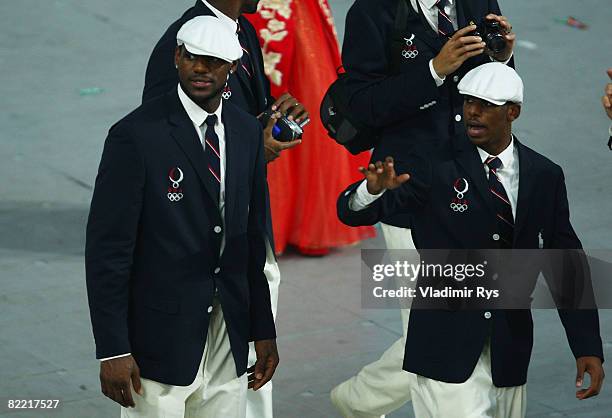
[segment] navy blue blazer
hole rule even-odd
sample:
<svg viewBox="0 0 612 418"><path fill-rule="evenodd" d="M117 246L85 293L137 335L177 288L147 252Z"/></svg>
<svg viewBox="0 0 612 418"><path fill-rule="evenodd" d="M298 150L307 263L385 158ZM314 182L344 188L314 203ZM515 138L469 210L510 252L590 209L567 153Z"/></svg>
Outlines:
<svg viewBox="0 0 612 418"><path fill-rule="evenodd" d="M482 162L476 149L464 134L450 140L424 145L407 160L412 178L398 189L388 192L364 210L355 212L348 208L349 199L361 182L351 185L338 199L338 217L349 226L371 225L394 213L409 212L413 218L412 233L417 249L488 249L500 247L494 236L498 232L496 214ZM483 311L411 309L403 368L408 371L440 381L458 383L466 381L474 369L486 340L490 337L493 382L498 388L525 384L533 341L533 324L530 310L495 310L489 319ZM519 190L513 249L538 249L540 233L546 249L581 249L581 244L570 223L568 203L563 173L560 167L516 140L519 158ZM597 356L603 359L603 352L597 310L558 310L574 357ZM462 213L454 212L449 205L456 195L453 185L460 178L466 179L470 186L465 198L469 203L469 209ZM525 277L524 281L536 281L537 271L533 277Z"/></svg>
<svg viewBox="0 0 612 418"><path fill-rule="evenodd" d="M410 13L406 23L405 41L418 51L417 55L402 56L399 74L390 76L390 47L398 0L356 0L347 15L342 57L343 64L348 76L347 88L350 96L349 102L352 112L366 123L379 129L380 142L374 149L372 161L384 160L387 155L395 158L397 172L405 172L404 158L411 153L412 146L424 141L450 139L453 135L466 132L462 120L463 99L457 89L457 84L466 73L477 66L491 61L487 54L470 59L454 73L447 76L442 87L437 87L430 71L429 63L440 51L443 45L442 39L431 28L425 17L409 7ZM497 0L466 0L457 2L457 18L459 28L463 28L472 20L478 22L489 13L501 14ZM408 227L410 223L407 215L396 215L383 221L396 226Z"/></svg>
<svg viewBox="0 0 612 418"><path fill-rule="evenodd" d="M201 0L197 0L194 6L190 8L177 20L171 24L159 40L150 56L145 75L145 84L142 97L143 103L176 88L179 82L178 75L174 61L177 33L184 23L198 16L214 16L214 14ZM263 58L258 38L254 27L243 15L238 20L241 28L245 35L247 45L253 61L254 73L251 79L240 65L237 71L230 76L228 83L232 93L229 101L253 116L257 116L266 110L275 101L270 92L270 83L264 72ZM266 186L266 231L271 245L274 250L274 241L268 188Z"/></svg>
<svg viewBox="0 0 612 418"><path fill-rule="evenodd" d="M142 376L166 384L185 386L193 383L203 354L210 316L206 309L213 304L216 288L223 311L238 376L246 372L249 341L276 338L268 285L263 271L265 260L265 167L261 126L255 118L228 102L224 102L222 116L226 134L225 230L207 170L203 146L175 90L145 103L112 127L106 141L95 186L87 227L86 250L86 280L97 358L104 358L131 352L140 368ZM220 247L223 233L225 237L224 253L220 258Z"/></svg>

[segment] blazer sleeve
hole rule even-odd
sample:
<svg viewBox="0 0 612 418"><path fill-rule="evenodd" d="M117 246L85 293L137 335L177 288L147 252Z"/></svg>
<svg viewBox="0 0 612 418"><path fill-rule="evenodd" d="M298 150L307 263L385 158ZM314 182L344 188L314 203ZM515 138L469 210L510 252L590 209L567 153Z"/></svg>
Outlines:
<svg viewBox="0 0 612 418"><path fill-rule="evenodd" d="M96 180L86 231L85 263L87 291L91 318L96 347L96 358L106 358L130 352L128 329L128 309L129 285L135 244L143 199L145 176L144 160L128 131L123 127L114 127L106 140Z"/></svg>
<svg viewBox="0 0 612 418"><path fill-rule="evenodd" d="M582 245L571 224L567 192L563 172L558 168L555 197L555 208L553 216L554 224L553 230L549 237L550 242L545 244L546 248L566 250L571 250L562 253L560 259L556 259L556 265L552 267L554 271L561 272L564 283L568 278L579 282L570 283L574 288L578 288L584 297L594 300L586 254L582 250ZM597 309L558 309L558 313L563 324L572 353L577 358L585 356L596 356L604 360L598 313Z"/></svg>
<svg viewBox="0 0 612 418"><path fill-rule="evenodd" d="M265 195L267 186L263 145L263 133L259 123L255 123L255 127L258 131L258 139L253 177L248 219L248 235L249 247L248 274L250 297L250 341L257 341L276 338L275 324L272 312L270 292L267 279L264 273L264 269L266 258L266 202Z"/></svg>
<svg viewBox="0 0 612 418"><path fill-rule="evenodd" d="M389 75L389 50L396 9L395 2L386 1L381 4L376 1L357 0L347 13L345 34L342 53L342 61L348 77L347 87L349 94L349 105L354 115L373 127L382 127L399 122L408 115L418 113L422 105L438 100L440 96L438 88L431 74L428 63L411 66L411 70L395 75Z"/></svg>

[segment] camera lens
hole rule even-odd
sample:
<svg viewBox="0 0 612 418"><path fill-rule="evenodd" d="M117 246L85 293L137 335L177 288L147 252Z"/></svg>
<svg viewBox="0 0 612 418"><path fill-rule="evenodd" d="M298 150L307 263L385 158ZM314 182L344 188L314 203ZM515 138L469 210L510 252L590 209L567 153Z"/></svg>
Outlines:
<svg viewBox="0 0 612 418"><path fill-rule="evenodd" d="M505 50L506 46L506 41L503 35L498 33L496 34L488 34L486 41L487 46L491 51L495 53L499 53Z"/></svg>

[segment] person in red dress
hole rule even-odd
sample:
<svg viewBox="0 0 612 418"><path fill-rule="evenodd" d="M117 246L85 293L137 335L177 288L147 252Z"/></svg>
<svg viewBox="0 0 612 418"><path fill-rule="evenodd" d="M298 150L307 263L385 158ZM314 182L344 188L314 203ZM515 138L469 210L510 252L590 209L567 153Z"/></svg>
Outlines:
<svg viewBox="0 0 612 418"><path fill-rule="evenodd" d="M330 248L349 245L374 236L375 232L372 227L350 228L344 225L336 217L336 197L346 184L356 181L361 177L357 167L367 166L370 156L367 152L357 156L352 155L328 137L317 112L311 112L311 124L305 127L303 141L300 146L284 152L282 158L268 165L268 176L276 250L281 254L289 244L295 246L302 254L314 256L327 254ZM319 109L321 101L328 87L336 78L341 61L334 23L327 0L260 0L257 14L247 16L258 32L264 57L266 73L271 82L272 94L277 98L282 92L290 91L309 109Z"/></svg>

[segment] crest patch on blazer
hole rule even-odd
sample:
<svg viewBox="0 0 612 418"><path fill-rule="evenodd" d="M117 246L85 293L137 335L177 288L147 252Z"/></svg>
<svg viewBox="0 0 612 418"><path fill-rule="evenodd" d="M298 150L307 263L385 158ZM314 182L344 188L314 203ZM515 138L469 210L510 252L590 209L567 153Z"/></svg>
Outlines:
<svg viewBox="0 0 612 418"><path fill-rule="evenodd" d="M183 191L180 184L184 179L184 174L182 170L178 167L174 167L169 172L168 176L170 183L168 189L167 198L172 202L178 202L184 198Z"/></svg>
<svg viewBox="0 0 612 418"><path fill-rule="evenodd" d="M467 199L464 199L466 194L469 190L469 185L468 181L464 178L459 178L453 183L453 188L456 194L456 198L451 201L450 207L453 211L462 213L468 210L469 207Z"/></svg>
<svg viewBox="0 0 612 418"><path fill-rule="evenodd" d="M402 56L406 59L414 59L418 56L419 52L413 42L415 35L413 34L408 38L403 38L406 42L406 44L402 51Z"/></svg>

